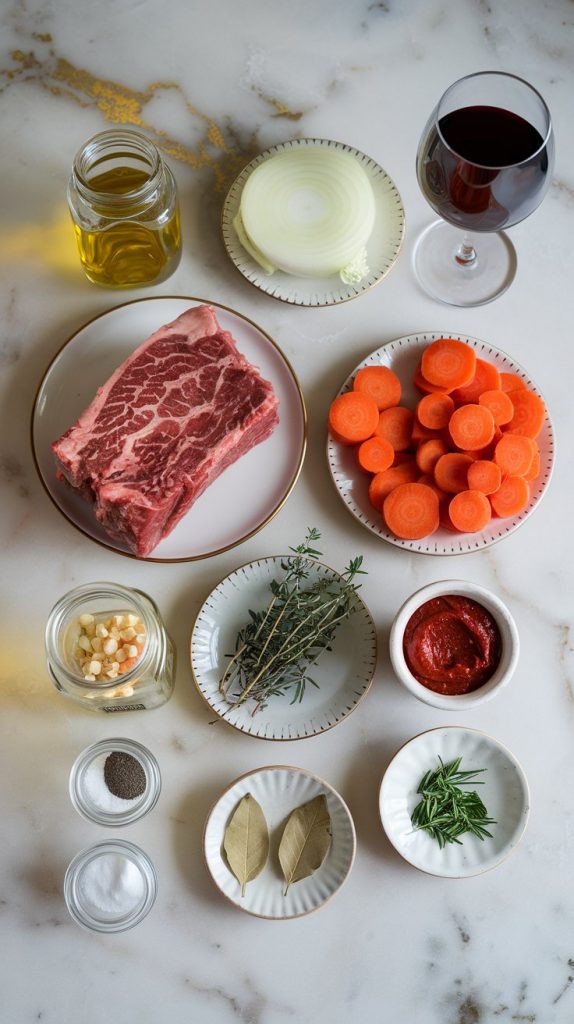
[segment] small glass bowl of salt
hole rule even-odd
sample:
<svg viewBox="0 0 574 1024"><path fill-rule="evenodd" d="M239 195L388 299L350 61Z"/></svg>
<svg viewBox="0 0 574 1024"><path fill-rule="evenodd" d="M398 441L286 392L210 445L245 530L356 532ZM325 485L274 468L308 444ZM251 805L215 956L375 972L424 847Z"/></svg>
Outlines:
<svg viewBox="0 0 574 1024"><path fill-rule="evenodd" d="M84 750L77 758L71 770L69 784L70 797L75 808L83 817L97 824L108 826L125 826L139 819L154 807L160 795L161 781L159 766L156 759L146 747L136 741L124 738L112 738L95 743Z"/></svg>
<svg viewBox="0 0 574 1024"><path fill-rule="evenodd" d="M72 861L67 870L64 882L64 894L67 907L73 919L82 926L93 931L110 933L128 930L140 922L147 914L153 905L157 894L157 876L153 864L145 852L133 844L123 840L101 842L79 853Z"/></svg>

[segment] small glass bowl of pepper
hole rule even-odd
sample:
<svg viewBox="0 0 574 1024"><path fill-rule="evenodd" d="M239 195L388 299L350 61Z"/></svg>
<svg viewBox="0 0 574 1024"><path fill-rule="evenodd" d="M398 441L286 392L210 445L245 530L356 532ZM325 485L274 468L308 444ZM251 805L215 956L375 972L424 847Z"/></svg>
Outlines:
<svg viewBox="0 0 574 1024"><path fill-rule="evenodd" d="M147 748L136 741L124 738L112 738L95 743L82 751L72 766L69 783L70 798L77 811L88 820L104 826L124 826L134 822L145 815L155 806L161 792L161 778L159 766L155 758Z"/></svg>
<svg viewBox="0 0 574 1024"><path fill-rule="evenodd" d="M465 580L444 580L426 586L414 593L400 608L391 627L390 640L390 659L397 678L412 694L425 703L442 710L467 710L489 700L507 684L515 671L519 652L519 637L515 621L505 604L494 594L480 585Z"/></svg>

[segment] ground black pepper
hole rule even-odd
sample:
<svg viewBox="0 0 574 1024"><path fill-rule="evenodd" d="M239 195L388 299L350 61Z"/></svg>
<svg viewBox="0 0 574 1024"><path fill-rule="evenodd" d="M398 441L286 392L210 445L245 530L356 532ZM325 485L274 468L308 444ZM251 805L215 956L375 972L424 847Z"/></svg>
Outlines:
<svg viewBox="0 0 574 1024"><path fill-rule="evenodd" d="M104 780L110 792L115 796L127 800L134 799L142 794L146 790L147 781L145 772L140 761L129 753L114 750L106 759L104 766Z"/></svg>

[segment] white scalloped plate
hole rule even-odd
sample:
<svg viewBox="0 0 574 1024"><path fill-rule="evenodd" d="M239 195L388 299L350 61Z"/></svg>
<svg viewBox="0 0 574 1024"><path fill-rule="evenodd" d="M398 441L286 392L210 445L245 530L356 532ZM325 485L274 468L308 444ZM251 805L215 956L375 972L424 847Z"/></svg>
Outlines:
<svg viewBox="0 0 574 1024"><path fill-rule="evenodd" d="M351 871L356 849L355 828L349 809L336 791L321 779L302 769L286 766L267 766L246 774L231 783L210 811L204 831L204 853L208 869L217 887L236 907L256 916L278 920L303 916L323 906L341 887ZM325 794L332 825L332 843L325 861L311 876L292 884L284 896L285 885L277 855L280 838L287 819L293 810L321 794ZM244 898L239 884L227 864L222 846L226 826L238 803L249 792L261 806L268 824L270 839L270 854L266 865L258 877L247 884Z"/></svg>
<svg viewBox="0 0 574 1024"><path fill-rule="evenodd" d="M222 230L224 243L229 256L236 267L250 283L271 297L293 305L316 307L341 303L358 297L383 280L395 264L403 242L405 227L404 207L397 188L385 170L370 157L348 145L328 139L304 138L291 140L271 147L260 154L243 169L232 185L225 200L222 213ZM250 174L261 163L284 150L310 146L329 147L352 155L358 160L370 179L374 194L376 209L375 225L367 246L368 262L371 273L357 285L343 283L338 275L327 278L313 278L295 277L279 270L269 277L241 246L232 223L239 210L243 188Z"/></svg>
<svg viewBox="0 0 574 1024"><path fill-rule="evenodd" d="M518 844L525 830L529 814L530 798L528 784L522 768L512 753L497 740L480 731L455 726L432 729L414 737L397 752L385 772L380 789L379 806L382 823L388 838L399 854L414 867L433 875L456 878L471 877L498 866ZM421 798L416 791L425 772L438 766L438 755L446 763L462 755L461 770L485 768L482 785L476 787L491 817L496 820L496 824L489 827L493 838L482 840L468 834L461 837L461 846L453 842L441 849L436 841L421 830L413 830L410 815Z"/></svg>
<svg viewBox="0 0 574 1024"><path fill-rule="evenodd" d="M280 563L285 556L271 556L243 565L223 579L213 590L201 608L192 631L191 646L192 672L198 689L211 708L230 725L254 737L270 740L296 740L319 734L335 726L351 713L369 689L376 666L377 651L375 626L367 607L357 595L354 613L341 624L330 651L323 652L311 674L319 688L307 686L302 703L291 704L289 695L272 697L267 707L254 713L248 701L237 707L230 706L219 691L219 682L234 646L238 630L245 624L249 609L258 610L265 608L271 596L269 582L284 575ZM317 576L339 577L338 573L316 560L306 559L310 569L310 582Z"/></svg>
<svg viewBox="0 0 574 1024"><path fill-rule="evenodd" d="M89 538L111 550L135 558L123 542L108 535L96 520L90 503L56 477L56 467L50 444L69 427L92 400L96 390L141 341L194 305L205 303L214 307L222 329L232 333L242 354L272 383L279 402L279 422L272 435L226 469L199 498L174 529L144 561L177 562L206 558L241 543L268 523L287 500L301 471L306 444L306 414L303 396L293 370L278 346L259 326L235 311L210 300L181 296L158 296L128 302L97 316L77 331L55 355L41 382L32 413L32 447L38 473L49 496L65 518Z"/></svg>
<svg viewBox="0 0 574 1024"><path fill-rule="evenodd" d="M506 519L494 517L483 531L473 534L454 533L441 527L430 537L412 541L400 539L388 531L382 518L373 508L368 497L369 476L361 471L357 465L354 447L339 444L329 435L327 441L327 455L330 471L338 493L351 513L368 529L390 543L413 552L434 555L449 555L467 553L486 548L514 532L537 508L548 487L553 470L555 443L553 425L547 413L542 430L537 439L541 454L541 469L538 478L530 484L531 499L527 507L519 516ZM367 365L384 365L390 367L400 378L403 391L400 403L413 409L421 396L413 383L414 374L423 351L429 343L441 337L452 337L467 343L475 348L479 357L491 362L502 372L512 372L520 376L528 387L542 397L541 392L523 368L509 356L486 342L467 335L449 332L427 332L402 337L386 344L370 354L349 375L338 394L348 391L358 370Z"/></svg>

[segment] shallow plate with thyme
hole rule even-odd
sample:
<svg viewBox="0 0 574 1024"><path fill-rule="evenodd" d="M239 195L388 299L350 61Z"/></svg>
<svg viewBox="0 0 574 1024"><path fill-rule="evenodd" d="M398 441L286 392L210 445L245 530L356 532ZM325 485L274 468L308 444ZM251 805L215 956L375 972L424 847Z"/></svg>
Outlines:
<svg viewBox="0 0 574 1024"><path fill-rule="evenodd" d="M261 558L238 568L219 583L211 593L200 610L193 629L191 641L191 660L194 679L201 694L217 715L232 726L249 735L268 740L295 740L317 735L337 725L351 713L369 689L376 665L376 631L369 611L359 596L355 593L349 614L343 617L332 642L307 669L305 684L278 685L264 703L250 698L239 700L237 689L222 687L222 680L235 652L238 633L250 620L250 612L258 613L267 607L272 596L271 584L285 577L287 555ZM313 558L305 557L306 588L320 581L337 586L344 584L346 577Z"/></svg>

